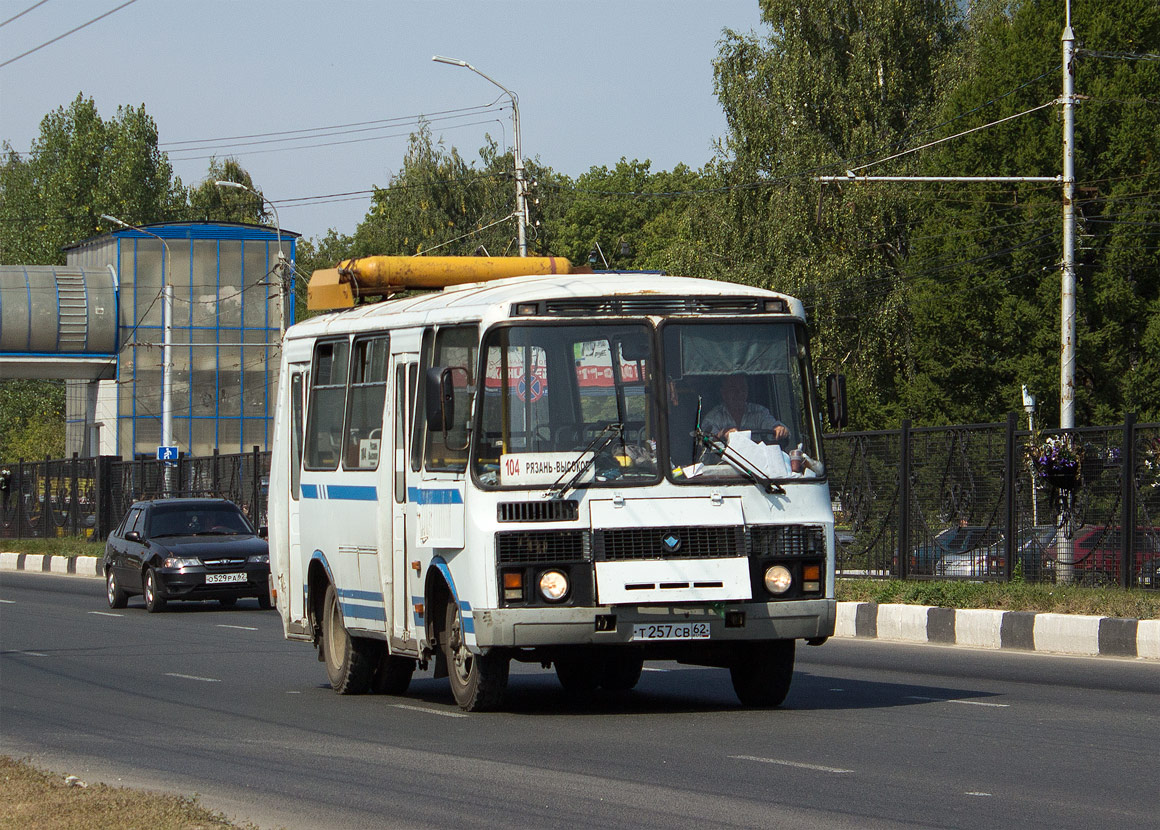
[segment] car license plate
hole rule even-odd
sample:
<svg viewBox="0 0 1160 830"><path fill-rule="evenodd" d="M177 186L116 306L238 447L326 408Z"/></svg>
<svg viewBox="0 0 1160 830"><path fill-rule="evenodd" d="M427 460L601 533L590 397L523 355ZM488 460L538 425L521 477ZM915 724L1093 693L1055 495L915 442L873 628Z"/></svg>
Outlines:
<svg viewBox="0 0 1160 830"><path fill-rule="evenodd" d="M696 622L694 623L675 623L633 624L633 640L673 640L710 639L710 624L706 622Z"/></svg>
<svg viewBox="0 0 1160 830"><path fill-rule="evenodd" d="M214 584L243 582L247 581L247 574L240 572L230 573L207 574L205 578L205 584Z"/></svg>

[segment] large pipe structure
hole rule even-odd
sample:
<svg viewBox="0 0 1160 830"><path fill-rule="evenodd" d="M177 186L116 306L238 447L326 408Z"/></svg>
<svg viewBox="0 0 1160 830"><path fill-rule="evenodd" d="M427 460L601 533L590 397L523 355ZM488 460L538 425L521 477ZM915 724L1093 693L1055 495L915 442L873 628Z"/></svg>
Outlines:
<svg viewBox="0 0 1160 830"><path fill-rule="evenodd" d="M558 257L423 257L374 256L341 261L335 268L315 270L308 285L308 309L319 310L353 307L361 298L388 295L396 291L410 289L438 289L450 286L519 276L574 273L570 260Z"/></svg>

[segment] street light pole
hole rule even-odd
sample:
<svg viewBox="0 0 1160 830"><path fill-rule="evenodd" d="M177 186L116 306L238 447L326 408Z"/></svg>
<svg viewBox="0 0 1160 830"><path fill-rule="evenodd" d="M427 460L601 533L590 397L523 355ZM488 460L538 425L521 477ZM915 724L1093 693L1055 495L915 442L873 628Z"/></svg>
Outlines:
<svg viewBox="0 0 1160 830"><path fill-rule="evenodd" d="M263 194L239 182L223 180L214 181L216 187L236 189L248 192L257 197L270 206L274 214L275 219L278 250L278 262L276 266L279 297L279 303L280 343L285 335L287 315L286 306L289 293L287 276L288 264L283 251L280 219L275 205Z"/></svg>
<svg viewBox="0 0 1160 830"><path fill-rule="evenodd" d="M435 55L433 61L466 68L482 77L497 87L510 97L512 105L516 194L516 213L518 229L518 239L519 253L522 258L527 256L526 228L527 224L527 194L525 173L521 149L521 138L518 103L518 96L512 91L464 60Z"/></svg>
<svg viewBox="0 0 1160 830"><path fill-rule="evenodd" d="M172 256L168 245L164 238L146 229L126 222L110 215L102 214L102 219L127 229L134 230L158 239L163 246L165 261L162 271L162 306L163 328L161 429L161 447L174 447L172 416L172 390L173 386L172 371L173 362L172 355L173 288L171 278ZM164 475L166 496L172 493L172 467L166 465Z"/></svg>

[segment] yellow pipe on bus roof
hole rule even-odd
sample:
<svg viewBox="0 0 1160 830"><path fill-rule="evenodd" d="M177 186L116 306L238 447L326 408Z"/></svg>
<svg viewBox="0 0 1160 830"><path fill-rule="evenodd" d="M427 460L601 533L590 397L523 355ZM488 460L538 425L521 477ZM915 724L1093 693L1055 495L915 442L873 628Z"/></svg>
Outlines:
<svg viewBox="0 0 1160 830"><path fill-rule="evenodd" d="M573 273L570 260L558 257L426 257L373 256L341 261L335 268L318 270L313 273L308 288L308 309L333 309L353 306L360 296L379 296L403 289L435 289L467 283L488 281L516 276Z"/></svg>

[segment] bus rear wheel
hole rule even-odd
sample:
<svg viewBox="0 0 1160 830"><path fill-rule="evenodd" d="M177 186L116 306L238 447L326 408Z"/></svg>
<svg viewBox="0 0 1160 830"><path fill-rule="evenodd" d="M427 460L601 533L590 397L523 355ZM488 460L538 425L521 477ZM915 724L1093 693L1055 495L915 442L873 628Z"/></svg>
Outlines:
<svg viewBox="0 0 1160 830"><path fill-rule="evenodd" d="M779 706L788 694L792 678L795 653L795 640L777 640L752 644L738 652L730 668L731 678L735 692L742 705L751 708L771 708Z"/></svg>
<svg viewBox="0 0 1160 830"><path fill-rule="evenodd" d="M351 637L345 628L334 585L328 585L325 592L320 646L329 680L333 689L340 694L363 694L369 690L377 663L381 644L365 639Z"/></svg>
<svg viewBox="0 0 1160 830"><path fill-rule="evenodd" d="M476 654L470 651L465 642L461 612L457 602L449 600L446 606L445 621L441 643L446 660L451 689L457 704L466 711L487 711L497 709L502 702L507 685L511 656L499 649L493 649L485 654Z"/></svg>

